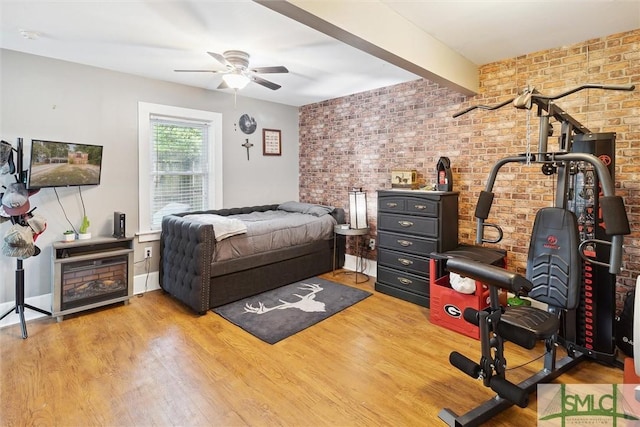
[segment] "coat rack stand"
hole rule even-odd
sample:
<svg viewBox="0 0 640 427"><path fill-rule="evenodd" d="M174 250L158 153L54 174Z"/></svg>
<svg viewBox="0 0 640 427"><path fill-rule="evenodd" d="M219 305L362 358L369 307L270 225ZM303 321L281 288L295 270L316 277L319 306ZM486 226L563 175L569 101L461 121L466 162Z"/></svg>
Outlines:
<svg viewBox="0 0 640 427"><path fill-rule="evenodd" d="M24 277L23 260L18 259L15 274L15 307L11 309L1 316L0 321L13 312L19 315L22 333L22 339L27 339L28 335L26 326L25 313L26 308L39 312L46 315L51 315L51 313L47 311L31 305L24 302Z"/></svg>
<svg viewBox="0 0 640 427"><path fill-rule="evenodd" d="M19 315L22 334L22 338L26 339L28 336L25 317L24 313L26 308L33 310L46 315L51 315L51 313L45 310L35 307L24 302L24 276L23 259L17 259L15 274L15 307L6 312L0 317L0 321L13 312ZM21 182L24 182L24 176L22 159L23 153L23 143L22 138L18 138L17 157L17 171L16 171ZM12 217L12 222L16 222L19 221L19 217Z"/></svg>

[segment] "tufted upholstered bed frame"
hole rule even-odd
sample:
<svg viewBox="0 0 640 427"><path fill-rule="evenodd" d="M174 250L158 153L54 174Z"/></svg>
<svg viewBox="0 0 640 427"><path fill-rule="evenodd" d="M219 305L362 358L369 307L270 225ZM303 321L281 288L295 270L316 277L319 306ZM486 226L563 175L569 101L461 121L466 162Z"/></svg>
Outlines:
<svg viewBox="0 0 640 427"><path fill-rule="evenodd" d="M333 239L317 241L232 260L217 262L211 262L216 243L212 225L195 222L182 217L189 214L213 214L225 216L261 211L275 210L279 204L250 207L192 212L169 215L163 218L160 245L160 285L163 290L184 303L199 314L204 314L211 308L215 307L323 273L331 271L333 267ZM345 258L345 236L333 236L338 239L336 247L336 268L343 267ZM345 223L345 211L337 207L331 214L339 224Z"/></svg>

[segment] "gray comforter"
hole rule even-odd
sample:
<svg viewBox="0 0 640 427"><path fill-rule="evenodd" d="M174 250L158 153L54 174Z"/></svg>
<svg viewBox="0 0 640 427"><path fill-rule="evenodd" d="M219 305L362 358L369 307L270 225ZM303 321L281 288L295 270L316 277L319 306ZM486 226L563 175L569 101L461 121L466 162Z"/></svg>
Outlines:
<svg viewBox="0 0 640 427"><path fill-rule="evenodd" d="M227 218L232 219L239 219L246 227L246 233L237 234L216 242L212 262L228 260L320 240L330 240L333 236L333 230L337 222L331 215L324 215L319 217L312 215L294 212L288 212L281 210L273 210L262 212L254 212L246 214L232 215ZM184 216L194 221L213 224L215 235L216 221L215 215L200 214Z"/></svg>

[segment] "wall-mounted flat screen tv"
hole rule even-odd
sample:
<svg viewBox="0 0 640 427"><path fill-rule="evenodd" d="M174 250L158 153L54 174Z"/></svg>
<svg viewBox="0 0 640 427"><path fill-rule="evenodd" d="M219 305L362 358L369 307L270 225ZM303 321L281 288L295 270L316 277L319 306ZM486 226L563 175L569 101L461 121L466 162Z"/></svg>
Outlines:
<svg viewBox="0 0 640 427"><path fill-rule="evenodd" d="M34 189L53 187L100 185L103 146L73 143L39 140L32 140L31 153L28 170L27 188Z"/></svg>

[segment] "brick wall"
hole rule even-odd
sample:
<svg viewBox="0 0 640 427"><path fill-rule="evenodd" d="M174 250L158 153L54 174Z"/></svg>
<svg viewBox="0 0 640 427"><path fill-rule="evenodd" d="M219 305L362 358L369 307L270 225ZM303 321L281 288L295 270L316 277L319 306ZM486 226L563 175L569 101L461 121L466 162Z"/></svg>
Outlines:
<svg viewBox="0 0 640 427"><path fill-rule="evenodd" d="M368 209L372 235L376 234L377 189L391 188L391 169L417 169L421 184L434 183L436 162L441 155L451 158L455 191L460 191L460 243L473 243L475 236L475 221L473 214L479 192L484 188L491 166L500 158L525 152L529 140L533 151L537 150L538 122L536 111L518 110L509 105L494 111L477 110L454 119L453 114L467 107L479 104L492 105L512 98L529 84L545 95L554 95L581 84L636 85L635 92L616 92L597 90L582 91L557 101L558 105L593 132L616 132L616 194L624 198L633 234L625 238L623 271L618 277L618 297L620 302L626 288L633 285L640 269L640 29L561 48L532 53L480 67L480 94L469 98L424 79L300 107L300 201L323 203L348 208L347 190L352 187L362 187L368 194ZM537 208L553 205L556 179L542 174L538 165L515 165L502 168L494 187L496 198L488 222L500 223L506 235L499 246L509 251L509 263L520 272L524 271L531 226ZM558 122L553 137L549 139L549 151L557 150ZM367 256L375 260L375 252Z"/></svg>

